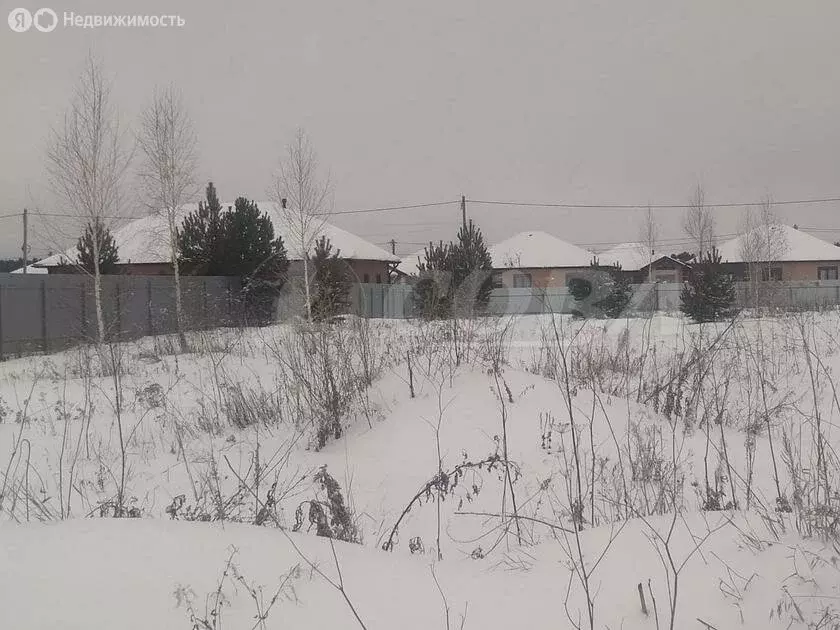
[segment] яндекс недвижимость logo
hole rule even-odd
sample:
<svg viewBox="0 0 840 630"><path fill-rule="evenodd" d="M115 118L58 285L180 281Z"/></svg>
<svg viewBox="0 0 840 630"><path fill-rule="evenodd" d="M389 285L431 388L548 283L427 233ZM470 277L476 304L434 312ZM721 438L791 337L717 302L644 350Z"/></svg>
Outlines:
<svg viewBox="0 0 840 630"><path fill-rule="evenodd" d="M51 8L42 8L35 11L34 16L28 9L22 8L15 8L9 13L8 20L9 27L15 32L20 33L27 32L33 25L38 31L46 33L53 31L58 25L58 16Z"/></svg>

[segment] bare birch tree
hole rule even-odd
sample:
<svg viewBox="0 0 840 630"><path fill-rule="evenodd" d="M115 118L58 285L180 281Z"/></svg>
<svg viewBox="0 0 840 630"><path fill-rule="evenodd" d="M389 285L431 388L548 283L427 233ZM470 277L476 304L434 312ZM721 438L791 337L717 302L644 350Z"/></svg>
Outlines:
<svg viewBox="0 0 840 630"><path fill-rule="evenodd" d="M198 190L195 173L197 168L197 137L179 92L174 85L161 89L156 89L151 103L141 116L138 141L144 160L139 174L145 203L153 212L162 214L166 220L166 236L174 275L177 329L180 347L183 352L187 351L187 340L185 335L178 246L178 212L182 205L193 198Z"/></svg>
<svg viewBox="0 0 840 630"><path fill-rule="evenodd" d="M329 174L321 174L317 155L305 131L298 129L292 143L288 145L286 155L277 169L272 186L269 192L270 199L282 212L289 238L290 253L302 260L307 319L312 322L311 299L310 257L316 241L322 234L326 220L332 209L332 186Z"/></svg>
<svg viewBox="0 0 840 630"><path fill-rule="evenodd" d="M689 206L686 210L683 219L683 229L696 246L698 259L702 258L705 253L711 250L714 245L715 221L712 207L706 205L704 188L698 184L689 202Z"/></svg>
<svg viewBox="0 0 840 630"><path fill-rule="evenodd" d="M768 196L763 199L758 206L746 208L742 213L739 240L739 253L749 272L750 284L754 298L758 302L760 281L772 279L772 269L786 254L789 246L784 228L774 210L772 198Z"/></svg>
<svg viewBox="0 0 840 630"><path fill-rule="evenodd" d="M131 160L131 151L120 125L118 115L110 100L112 86L104 77L101 64L93 55L89 55L75 92L70 108L65 114L62 124L51 131L47 153L47 171L52 189L73 216L81 232L89 225L94 235L104 233L99 228L108 228L120 216L122 200L122 182ZM101 344L105 339L105 326L103 312L99 238L93 237L93 269L97 340Z"/></svg>
<svg viewBox="0 0 840 630"><path fill-rule="evenodd" d="M656 257L656 251L658 243L658 226L656 222L653 208L648 205L640 230L640 241L645 251L645 258L648 262L648 282L653 283L653 271L652 264Z"/></svg>

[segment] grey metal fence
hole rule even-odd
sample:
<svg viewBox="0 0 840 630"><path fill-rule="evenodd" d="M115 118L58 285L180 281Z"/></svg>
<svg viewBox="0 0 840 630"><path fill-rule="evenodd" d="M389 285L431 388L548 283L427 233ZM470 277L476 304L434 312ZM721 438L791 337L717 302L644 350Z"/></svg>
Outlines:
<svg viewBox="0 0 840 630"><path fill-rule="evenodd" d="M96 337L97 327L93 280L84 275L22 275L0 274L0 359L38 351L56 351L81 341ZM103 317L106 333L110 339L128 339L147 335L164 334L176 332L175 293L172 277L115 276L102 276ZM211 277L183 277L182 294L186 329L195 329L236 325L242 322L243 313L240 282L235 278Z"/></svg>
<svg viewBox="0 0 840 630"><path fill-rule="evenodd" d="M93 280L83 275L22 275L0 274L0 359L38 351L56 351L97 335ZM174 280L168 276L139 276L119 275L102 277L103 317L107 334L112 339L129 339L147 335L166 334L176 331ZM244 298L239 280L233 277L190 277L182 278L182 291L186 329L194 329L257 324ZM738 306L749 307L757 304L792 309L816 309L840 305L840 281L790 282L740 283L736 286ZM570 313L580 307L565 288L541 289L493 289L487 311L493 315L555 313ZM404 319L412 317L412 286L405 284L356 284L352 288L350 312L364 317ZM681 284L658 283L634 285L629 309L631 313L679 311ZM295 290L287 289L274 304L273 317L281 321L305 313L304 302Z"/></svg>
<svg viewBox="0 0 840 630"><path fill-rule="evenodd" d="M769 306L784 309L818 309L840 305L840 281L822 281L736 283L736 306L747 308L755 306ZM566 288L504 288L492 290L487 311L494 315L532 314L549 313L569 314L581 307ZM360 284L354 287L352 312L359 315L377 318L406 318L412 316L411 303L412 286L403 284L385 285ZM683 286L677 283L644 283L632 286L633 292L628 309L630 313L648 313L653 312L676 313L680 311L680 296Z"/></svg>

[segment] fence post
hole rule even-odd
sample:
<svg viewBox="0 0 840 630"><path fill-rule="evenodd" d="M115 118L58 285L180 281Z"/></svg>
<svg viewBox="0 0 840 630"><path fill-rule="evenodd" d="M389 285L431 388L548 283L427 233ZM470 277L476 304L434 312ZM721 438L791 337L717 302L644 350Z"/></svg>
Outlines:
<svg viewBox="0 0 840 630"><path fill-rule="evenodd" d="M146 288L147 290L147 332L148 336L154 336L153 315L152 303L153 297L152 278L147 278Z"/></svg>
<svg viewBox="0 0 840 630"><path fill-rule="evenodd" d="M83 281L80 287L80 335L83 340L87 340L88 335L87 328L87 312L86 289L86 281Z"/></svg>
<svg viewBox="0 0 840 630"><path fill-rule="evenodd" d="M210 322L208 304L207 280L205 277L202 284L203 290L203 318L202 329L207 329L211 327Z"/></svg>
<svg viewBox="0 0 840 630"><path fill-rule="evenodd" d="M227 295L227 326L233 326L232 301L232 281L231 277L228 277L227 282L227 287L226 291Z"/></svg>
<svg viewBox="0 0 840 630"><path fill-rule="evenodd" d="M118 342L121 339L122 327L121 298L121 287L119 278L117 278L115 285L115 294L116 316L116 338Z"/></svg>
<svg viewBox="0 0 840 630"><path fill-rule="evenodd" d="M46 280L42 278L41 285L41 311L42 345L44 353L47 353L49 348L47 333L47 320L46 297Z"/></svg>
<svg viewBox="0 0 840 630"><path fill-rule="evenodd" d="M381 296L381 317L384 318L386 317L385 302L386 295L385 294L385 285L380 284L376 286L378 286Z"/></svg>

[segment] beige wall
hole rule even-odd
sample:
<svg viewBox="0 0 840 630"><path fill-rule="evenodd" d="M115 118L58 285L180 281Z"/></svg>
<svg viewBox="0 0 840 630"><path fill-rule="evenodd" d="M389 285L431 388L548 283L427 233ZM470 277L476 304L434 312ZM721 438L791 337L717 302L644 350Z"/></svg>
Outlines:
<svg viewBox="0 0 840 630"><path fill-rule="evenodd" d="M818 279L818 268L835 266L840 267L840 261L833 261L831 262L788 262L782 263L782 278L786 281L805 281Z"/></svg>
<svg viewBox="0 0 840 630"><path fill-rule="evenodd" d="M548 269L542 268L540 269L507 269L501 271L502 277L502 283L505 288L514 288L514 283L513 278L515 274L526 273L531 275L532 282L532 286L540 288L562 288L566 286L566 276L583 268L558 268Z"/></svg>
<svg viewBox="0 0 840 630"><path fill-rule="evenodd" d="M368 274L368 282L375 284L377 281L377 274L379 274L382 284L388 283L388 264L383 261L361 260L346 260L349 268L352 282L359 282L360 283L364 281L364 274ZM303 268L302 261L292 261L287 274L291 277L303 275ZM312 273L312 267L310 263L310 273Z"/></svg>

